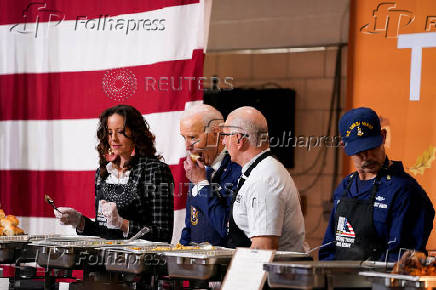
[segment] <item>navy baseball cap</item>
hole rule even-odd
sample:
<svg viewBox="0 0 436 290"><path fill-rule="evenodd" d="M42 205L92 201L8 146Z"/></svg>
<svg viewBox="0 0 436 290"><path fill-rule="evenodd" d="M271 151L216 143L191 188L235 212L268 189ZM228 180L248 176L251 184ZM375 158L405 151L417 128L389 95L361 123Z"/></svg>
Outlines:
<svg viewBox="0 0 436 290"><path fill-rule="evenodd" d="M360 108L352 109L343 115L339 122L339 129L345 147L345 151L348 156L354 155L360 152L375 148L381 145L383 141L383 137L381 134L381 129L380 120L376 112L369 108L363 107L358 107Z"/></svg>

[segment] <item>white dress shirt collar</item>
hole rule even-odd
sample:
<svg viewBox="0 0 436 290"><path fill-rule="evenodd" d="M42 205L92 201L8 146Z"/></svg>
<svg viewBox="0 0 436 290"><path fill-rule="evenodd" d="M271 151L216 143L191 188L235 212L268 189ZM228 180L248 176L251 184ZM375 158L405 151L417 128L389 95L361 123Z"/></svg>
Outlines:
<svg viewBox="0 0 436 290"><path fill-rule="evenodd" d="M214 161L211 165L210 168L211 166L214 170L211 176L211 179L220 167L221 167L222 161L227 153L227 150L223 149L220 154L216 157ZM199 182L193 186L191 192L192 196L197 196L198 192L205 186L209 185L210 184L208 180L206 179Z"/></svg>
<svg viewBox="0 0 436 290"><path fill-rule="evenodd" d="M224 148L218 155L215 159L214 162L209 166L212 167L214 170L215 173L221 166L222 161L227 153L227 152Z"/></svg>

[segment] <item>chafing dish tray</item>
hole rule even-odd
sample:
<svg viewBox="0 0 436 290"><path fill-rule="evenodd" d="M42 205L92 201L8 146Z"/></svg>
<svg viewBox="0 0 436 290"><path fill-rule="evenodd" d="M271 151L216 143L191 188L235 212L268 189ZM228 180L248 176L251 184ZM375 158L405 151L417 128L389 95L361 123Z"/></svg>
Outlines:
<svg viewBox="0 0 436 290"><path fill-rule="evenodd" d="M301 261L297 262L274 262L264 264L264 270L268 272L268 283L271 288L278 287L298 289L327 288L332 289L336 287L341 288L352 288L371 287L371 283L363 277L358 275L359 271L371 269L377 269L384 270L388 268L392 268L393 264L388 264L380 262L368 261L363 262L359 261Z"/></svg>
<svg viewBox="0 0 436 290"><path fill-rule="evenodd" d="M281 251L276 251L273 260L273 262L286 261L298 261L313 260L313 258L309 254L297 252Z"/></svg>
<svg viewBox="0 0 436 290"><path fill-rule="evenodd" d="M117 246L127 244L127 240L106 240L98 237L86 236L69 236L65 237L56 237L30 243L29 246L36 248L36 260L39 265L44 267L48 267L68 269L81 269L84 265L97 266L103 265L103 260L97 248L108 246L106 247Z"/></svg>
<svg viewBox="0 0 436 290"><path fill-rule="evenodd" d="M29 236L27 235L19 235L17 236L0 236L0 244L8 243L9 242L27 242L29 240Z"/></svg>
<svg viewBox="0 0 436 290"><path fill-rule="evenodd" d="M224 274L232 258L235 249L216 247L212 250L197 250L181 252L163 252L167 259L168 271L169 276L172 277L201 280L208 280L217 274L219 274L219 270L222 269ZM310 260L312 259L310 255L303 253L280 251L276 251L274 258L274 261L285 261L306 260Z"/></svg>
<svg viewBox="0 0 436 290"><path fill-rule="evenodd" d="M415 288L427 288L436 287L436 276L419 276L403 275L386 273L382 272L370 271L363 271L358 274L365 277L374 284L380 285L378 288L386 287L384 288L398 288L402 287Z"/></svg>
<svg viewBox="0 0 436 290"><path fill-rule="evenodd" d="M119 247L103 247L99 249L102 253L106 270L111 271L123 272L137 274L150 270L150 267L162 266L166 264L165 258L161 254L163 253L159 249L159 247L172 248L168 243L148 242L142 245Z"/></svg>
<svg viewBox="0 0 436 290"><path fill-rule="evenodd" d="M57 235L21 235L19 236L0 236L0 263L7 264L15 262L18 257L21 250L30 242L49 238L59 236Z"/></svg>
<svg viewBox="0 0 436 290"><path fill-rule="evenodd" d="M4 236L0 237L0 263L7 264L12 263L15 261L16 257L16 252L22 249L28 242L29 237L26 235L22 235L24 236Z"/></svg>
<svg viewBox="0 0 436 290"><path fill-rule="evenodd" d="M219 273L222 268L227 266L230 262L235 249L230 249L218 247L214 247L213 249L207 250L196 250L176 252L164 252L163 254L166 258L168 273L169 277L179 278L201 280L208 280ZM222 272L225 274L224 268Z"/></svg>

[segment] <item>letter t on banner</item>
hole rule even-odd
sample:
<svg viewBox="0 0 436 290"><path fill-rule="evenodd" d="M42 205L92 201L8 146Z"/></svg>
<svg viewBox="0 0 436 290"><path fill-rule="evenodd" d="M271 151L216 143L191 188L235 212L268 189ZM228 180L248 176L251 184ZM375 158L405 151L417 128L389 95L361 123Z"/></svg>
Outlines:
<svg viewBox="0 0 436 290"><path fill-rule="evenodd" d="M410 101L419 101L420 97L421 76L422 66L422 48L436 47L436 33L415 33L413 34L400 34L398 37L397 47L401 49L402 48L412 48L411 57L410 84Z"/></svg>

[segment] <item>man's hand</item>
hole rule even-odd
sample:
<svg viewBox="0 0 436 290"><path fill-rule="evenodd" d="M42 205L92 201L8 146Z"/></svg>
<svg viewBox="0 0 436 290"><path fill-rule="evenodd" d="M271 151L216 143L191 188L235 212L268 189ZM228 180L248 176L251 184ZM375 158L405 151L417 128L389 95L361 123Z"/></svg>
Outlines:
<svg viewBox="0 0 436 290"><path fill-rule="evenodd" d="M279 249L278 248L279 242L279 236L257 236L251 238L252 243L250 248L255 249L275 250Z"/></svg>
<svg viewBox="0 0 436 290"><path fill-rule="evenodd" d="M206 171L205 166L199 159L195 164L190 157L189 155L184 162L184 168L186 172L186 177L194 184L200 183L199 182L207 179L206 176Z"/></svg>

